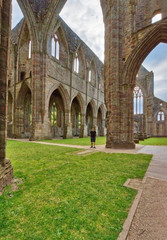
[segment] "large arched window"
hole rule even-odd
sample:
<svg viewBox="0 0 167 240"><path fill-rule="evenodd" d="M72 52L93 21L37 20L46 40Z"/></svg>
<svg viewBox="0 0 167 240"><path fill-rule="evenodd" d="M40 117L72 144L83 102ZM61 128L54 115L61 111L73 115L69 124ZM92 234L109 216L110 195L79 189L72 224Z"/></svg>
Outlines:
<svg viewBox="0 0 167 240"><path fill-rule="evenodd" d="M159 13L155 15L154 16L152 19L152 24L161 20L162 19L162 15L163 14Z"/></svg>
<svg viewBox="0 0 167 240"><path fill-rule="evenodd" d="M143 94L141 90L137 85L134 89L134 114L143 114Z"/></svg>
<svg viewBox="0 0 167 240"><path fill-rule="evenodd" d="M79 58L77 53L75 53L74 62L74 72L79 73Z"/></svg>
<svg viewBox="0 0 167 240"><path fill-rule="evenodd" d="M58 37L55 33L53 37L52 36L51 45L51 55L57 59L58 61L60 57L60 46L59 42Z"/></svg>
<svg viewBox="0 0 167 240"><path fill-rule="evenodd" d="M165 119L165 115L163 111L159 111L161 112L158 112L157 117L157 121L164 121Z"/></svg>

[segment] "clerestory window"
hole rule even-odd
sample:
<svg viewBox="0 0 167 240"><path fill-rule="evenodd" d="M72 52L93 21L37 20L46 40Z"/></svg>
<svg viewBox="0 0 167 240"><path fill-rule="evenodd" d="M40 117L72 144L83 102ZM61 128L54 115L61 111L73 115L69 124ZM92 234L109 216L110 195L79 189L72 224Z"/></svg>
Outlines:
<svg viewBox="0 0 167 240"><path fill-rule="evenodd" d="M58 61L60 57L60 46L59 42L58 37L55 33L53 37L52 36L51 45L51 55L57 59Z"/></svg>
<svg viewBox="0 0 167 240"><path fill-rule="evenodd" d="M92 78L92 72L93 71L89 70L88 77L89 82L91 82Z"/></svg>
<svg viewBox="0 0 167 240"><path fill-rule="evenodd" d="M77 53L75 53L74 62L74 72L79 73L79 58Z"/></svg>

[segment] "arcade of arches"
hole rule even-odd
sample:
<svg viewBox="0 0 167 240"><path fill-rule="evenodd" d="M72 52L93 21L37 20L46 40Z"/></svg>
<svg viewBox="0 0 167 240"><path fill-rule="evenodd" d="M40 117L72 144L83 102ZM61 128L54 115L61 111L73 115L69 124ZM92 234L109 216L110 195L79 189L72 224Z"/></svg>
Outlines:
<svg viewBox="0 0 167 240"><path fill-rule="evenodd" d="M7 129L6 118L8 114L8 135L15 137L26 137L32 139L48 138L60 136L68 137L73 136L82 136L88 135L91 125L95 125L100 136L105 134L105 117L107 108L107 139L106 148L135 148L134 133L138 132L143 134L158 135L166 134L166 103L152 96L145 101L146 94L140 81L136 81L136 76L145 57L161 42L167 43L167 0L151 0L151 5L149 0L114 1L100 0L104 18L105 30L105 52L104 75L103 71L103 65L95 55L69 28L59 17L59 13L67 0L23 0L17 0L25 17L11 33L10 64L8 61L11 13L11 0L0 0L1 23L0 62L1 73L0 82L1 86L0 93L0 161L1 165L0 174L0 189L12 178L12 168L9 160L6 160L6 137ZM134 115L134 86L140 90L135 94L137 105L141 110ZM161 14L161 19L156 22L154 18L157 14ZM156 108L150 107L149 100ZM7 113L7 98L9 103ZM105 106L104 103L104 91L105 93Z"/></svg>

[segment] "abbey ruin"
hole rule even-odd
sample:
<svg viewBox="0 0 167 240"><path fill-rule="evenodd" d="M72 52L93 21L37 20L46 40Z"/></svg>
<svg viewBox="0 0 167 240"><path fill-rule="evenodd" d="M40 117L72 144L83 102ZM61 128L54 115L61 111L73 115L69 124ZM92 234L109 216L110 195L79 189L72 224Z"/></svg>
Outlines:
<svg viewBox="0 0 167 240"><path fill-rule="evenodd" d="M10 32L11 26L11 0L0 0L1 17L0 68L1 68L0 89L0 161L1 165L0 172L0 191L12 178L12 168L9 160L6 160L6 137L19 138L27 138L31 140L42 139L49 139L57 137L62 137L66 138L76 136L83 137L88 135L91 127L95 126L99 136L103 136L107 133L106 148L135 148L134 139L142 139L152 136L167 136L167 103L154 96L154 77L153 72L149 72L141 66L144 59L160 42L167 43L167 2L163 0L153 0L149 1L141 0L120 1L116 0L101 0L101 4L104 18L105 30L105 60L104 65L85 43L75 34L59 16L61 10L67 0L17 0L25 18ZM162 19L153 24L152 19L158 14L162 14Z"/></svg>

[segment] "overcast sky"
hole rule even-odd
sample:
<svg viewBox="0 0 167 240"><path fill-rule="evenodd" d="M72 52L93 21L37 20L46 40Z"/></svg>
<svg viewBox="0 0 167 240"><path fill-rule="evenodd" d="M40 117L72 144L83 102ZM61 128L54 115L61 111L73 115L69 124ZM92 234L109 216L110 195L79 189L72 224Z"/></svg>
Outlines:
<svg viewBox="0 0 167 240"><path fill-rule="evenodd" d="M60 15L65 21L79 36L96 54L103 62L104 56L104 29L102 13L100 5L100 0L68 0L62 11ZM148 70L154 72L155 80L155 96L167 102L167 44L159 44L148 56L145 60L143 64ZM14 27L20 20L23 16L21 11L17 4L16 0L13 0L13 8L12 27Z"/></svg>

